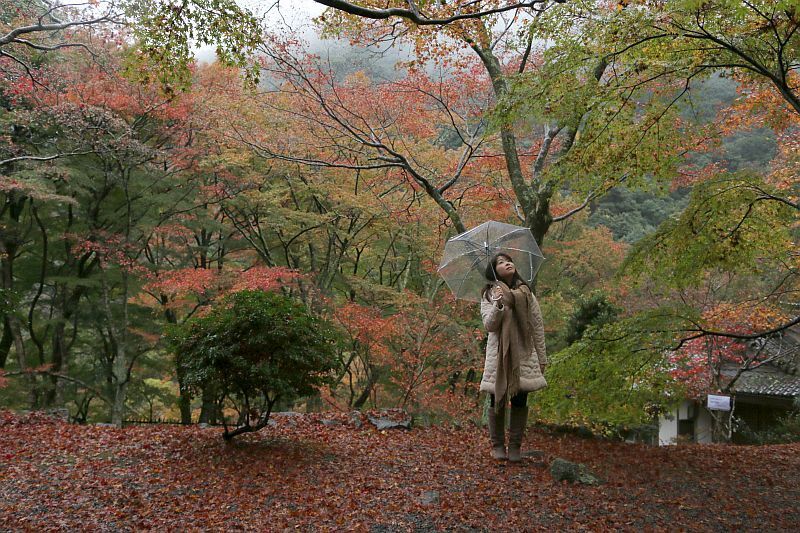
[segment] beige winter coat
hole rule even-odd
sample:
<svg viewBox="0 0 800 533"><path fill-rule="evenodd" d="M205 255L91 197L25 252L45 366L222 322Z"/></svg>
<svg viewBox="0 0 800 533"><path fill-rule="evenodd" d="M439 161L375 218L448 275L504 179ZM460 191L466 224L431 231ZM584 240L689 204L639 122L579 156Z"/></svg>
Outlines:
<svg viewBox="0 0 800 533"><path fill-rule="evenodd" d="M537 299L533 296L531 311L533 328L533 349L530 355L521 361L520 368L520 391L532 392L548 386L541 372L540 366L548 363L544 335L543 320ZM501 322L502 314L511 311L508 307L500 308L501 302L490 302L482 297L481 302L481 313L484 325L488 333L484 371L480 391L495 394L495 380L497 371L498 349L498 332Z"/></svg>

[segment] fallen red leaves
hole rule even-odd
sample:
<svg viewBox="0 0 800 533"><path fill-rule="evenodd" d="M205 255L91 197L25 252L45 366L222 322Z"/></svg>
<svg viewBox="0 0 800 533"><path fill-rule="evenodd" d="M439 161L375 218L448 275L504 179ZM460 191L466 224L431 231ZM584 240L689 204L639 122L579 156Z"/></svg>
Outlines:
<svg viewBox="0 0 800 533"><path fill-rule="evenodd" d="M548 464L556 456L585 463L607 482L595 488L553 482L546 467L528 458L520 465L498 466L489 459L485 434L479 429L416 428L411 431L378 431L368 424L358 427L348 415L326 414L276 416L276 425L228 445L221 440L221 429L177 426L141 426L122 429L70 425L37 415L19 416L0 412L0 529L54 530L59 529L218 529L412 531L455 530L616 529L657 530L798 529L800 521L800 445L744 447L710 445L663 448L589 440L531 432L526 439L527 449L543 449Z"/></svg>

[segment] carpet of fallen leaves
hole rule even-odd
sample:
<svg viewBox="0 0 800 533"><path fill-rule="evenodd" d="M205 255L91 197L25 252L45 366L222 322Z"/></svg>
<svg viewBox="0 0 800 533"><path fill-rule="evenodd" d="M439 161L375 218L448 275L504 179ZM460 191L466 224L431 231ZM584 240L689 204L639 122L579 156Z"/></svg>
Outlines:
<svg viewBox="0 0 800 533"><path fill-rule="evenodd" d="M377 430L364 419L342 414L276 415L274 425L232 443L223 443L220 428L169 426L135 426L123 428L70 425L38 414L22 415L0 412L0 530L198 530L212 529L330 531L353 530L379 532L409 531L558 530L797 530L800 526L800 444L760 447L701 445L660 448L529 431L524 446L545 452L543 459L527 457L520 465L498 464L489 459L486 432L477 428L418 427L411 430ZM547 467L555 456L586 464L606 482L596 487L554 482Z"/></svg>

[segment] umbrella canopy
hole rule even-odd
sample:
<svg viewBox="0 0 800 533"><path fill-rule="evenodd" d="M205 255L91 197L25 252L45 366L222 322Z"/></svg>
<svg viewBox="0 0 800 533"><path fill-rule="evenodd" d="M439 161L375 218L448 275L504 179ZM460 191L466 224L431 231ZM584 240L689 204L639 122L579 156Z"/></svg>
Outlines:
<svg viewBox="0 0 800 533"><path fill-rule="evenodd" d="M528 283L532 282L544 258L529 228L493 221L488 221L470 230L450 239L445 245L444 256L437 270L457 298L479 302L484 287L492 280L487 280L485 273L491 259L496 253L503 253L511 257L520 276Z"/></svg>

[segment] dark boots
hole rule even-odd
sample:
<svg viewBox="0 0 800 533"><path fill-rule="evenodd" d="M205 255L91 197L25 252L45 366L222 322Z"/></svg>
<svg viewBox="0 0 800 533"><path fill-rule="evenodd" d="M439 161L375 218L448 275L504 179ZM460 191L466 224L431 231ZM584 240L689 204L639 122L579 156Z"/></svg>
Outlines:
<svg viewBox="0 0 800 533"><path fill-rule="evenodd" d="M521 445L524 435L526 427L528 414L528 406L522 407L511 406L510 415L509 442L508 449L508 460L512 462L517 462L521 461Z"/></svg>
<svg viewBox="0 0 800 533"><path fill-rule="evenodd" d="M492 457L497 460L503 460L507 459L512 462L521 462L521 444L524 436L527 423L528 411L527 406L523 407L512 406L510 412L510 421L508 447L508 451L506 453L505 440L505 407L496 412L494 408L490 405L488 415L488 425L490 437L492 445Z"/></svg>
<svg viewBox="0 0 800 533"><path fill-rule="evenodd" d="M505 444L505 406L496 412L494 407L490 405L488 413L488 426L492 447L492 457L497 460L503 460L507 459Z"/></svg>

